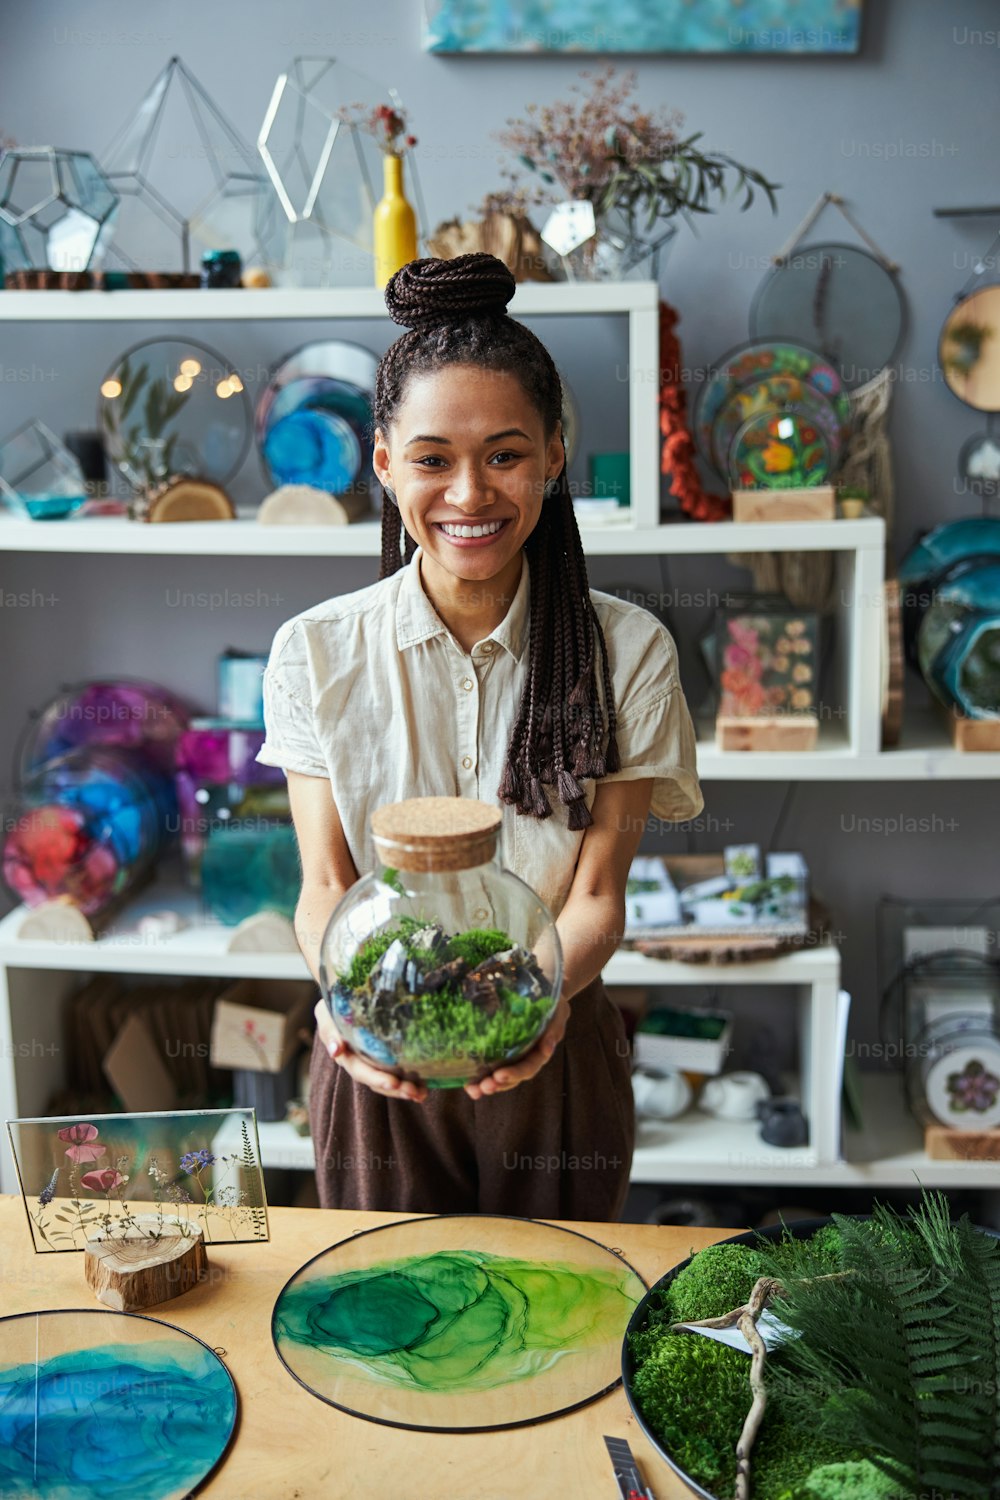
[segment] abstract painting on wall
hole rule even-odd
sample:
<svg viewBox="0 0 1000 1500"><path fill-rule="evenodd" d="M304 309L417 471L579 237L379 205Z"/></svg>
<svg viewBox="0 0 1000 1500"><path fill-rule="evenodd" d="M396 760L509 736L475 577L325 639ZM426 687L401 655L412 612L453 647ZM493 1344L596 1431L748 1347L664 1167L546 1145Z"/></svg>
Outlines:
<svg viewBox="0 0 1000 1500"><path fill-rule="evenodd" d="M90 1237L129 1233L140 1214L144 1234L169 1235L200 1230L207 1245L269 1239L268 1224L255 1114L251 1109L216 1110L39 1118L8 1121L8 1132L36 1252L83 1251Z"/></svg>
<svg viewBox="0 0 1000 1500"><path fill-rule="evenodd" d="M603 0L425 0L423 49L437 53L490 52L575 52L591 54L647 52L765 54L855 54L859 50L862 0L619 0L611 7Z"/></svg>

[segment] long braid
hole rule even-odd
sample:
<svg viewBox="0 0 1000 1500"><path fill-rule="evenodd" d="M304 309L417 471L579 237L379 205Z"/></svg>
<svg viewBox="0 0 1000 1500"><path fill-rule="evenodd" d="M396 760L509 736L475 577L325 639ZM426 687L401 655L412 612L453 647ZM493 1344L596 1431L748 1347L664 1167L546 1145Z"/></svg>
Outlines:
<svg viewBox="0 0 1000 1500"><path fill-rule="evenodd" d="M553 491L544 499L539 521L523 547L531 576L527 678L514 719L497 796L521 813L542 820L553 814L543 783L554 785L571 829L583 829L593 822L579 778L597 779L620 769L616 735L617 719L606 642L590 596L587 569L564 464ZM562 414L562 385L553 360L536 335L505 312L517 284L507 267L496 257L475 252L448 260L420 259L408 263L390 279L384 295L391 318L409 328L383 355L376 375L372 425L386 434L402 403L409 377L462 363L516 376L542 417L546 434L551 434ZM383 496L380 580L408 565L416 549L394 502ZM602 707L596 671L596 650L601 652Z"/></svg>

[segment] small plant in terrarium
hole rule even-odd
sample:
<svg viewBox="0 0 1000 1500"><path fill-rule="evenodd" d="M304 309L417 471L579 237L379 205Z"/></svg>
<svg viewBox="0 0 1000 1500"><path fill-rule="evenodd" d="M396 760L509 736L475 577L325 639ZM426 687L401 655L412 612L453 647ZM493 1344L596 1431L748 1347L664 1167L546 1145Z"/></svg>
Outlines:
<svg viewBox="0 0 1000 1500"><path fill-rule="evenodd" d="M167 434L167 430L189 401L191 381L185 386L183 372L179 377L181 388L164 377L151 377L149 365L144 362L134 367L126 356L114 377L105 381L102 387L101 421L106 437L116 441L120 452L119 467L133 489L140 494L146 494L171 473L178 433Z"/></svg>
<svg viewBox="0 0 1000 1500"><path fill-rule="evenodd" d="M459 1085L484 1075L499 1063L516 1059L532 1046L554 1010L555 995L535 956L503 930L471 928L448 934L440 923L402 914L397 921L364 941L347 967L324 980L334 1019L349 1041L373 1063L416 1074L431 1086Z"/></svg>
<svg viewBox="0 0 1000 1500"><path fill-rule="evenodd" d="M533 1048L558 1004L562 969L561 948L552 913L535 891L496 860L501 811L477 800L453 797L420 797L376 809L371 820L377 867L348 890L331 916L320 947L319 977L335 1026L350 1047L376 1066L430 1087L458 1087L475 1081Z"/></svg>

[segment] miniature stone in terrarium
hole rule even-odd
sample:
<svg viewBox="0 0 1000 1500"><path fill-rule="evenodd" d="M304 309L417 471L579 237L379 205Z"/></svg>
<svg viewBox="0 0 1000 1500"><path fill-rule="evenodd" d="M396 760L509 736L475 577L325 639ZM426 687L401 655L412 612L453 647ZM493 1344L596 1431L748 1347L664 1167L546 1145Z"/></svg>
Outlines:
<svg viewBox="0 0 1000 1500"><path fill-rule="evenodd" d="M321 946L320 979L336 1026L349 1045L376 1066L432 1087L459 1087L530 1051L550 1020L559 998L562 965L559 939L550 911L528 885L497 862L500 810L471 799L426 796L377 809L371 820L377 858L376 869L350 889L332 915Z"/></svg>

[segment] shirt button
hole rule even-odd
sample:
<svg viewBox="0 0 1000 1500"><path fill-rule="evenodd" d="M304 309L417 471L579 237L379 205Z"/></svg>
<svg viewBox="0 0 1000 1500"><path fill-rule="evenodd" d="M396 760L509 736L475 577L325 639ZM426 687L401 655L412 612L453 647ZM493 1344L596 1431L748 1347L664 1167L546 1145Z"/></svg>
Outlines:
<svg viewBox="0 0 1000 1500"><path fill-rule="evenodd" d="M474 685L471 679L467 678L462 683L463 689L467 691L471 691Z"/></svg>
<svg viewBox="0 0 1000 1500"><path fill-rule="evenodd" d="M493 651L494 647L493 643L490 640L482 644L482 651L485 653L490 653Z"/></svg>
<svg viewBox="0 0 1000 1500"><path fill-rule="evenodd" d="M462 764L465 769L470 769L473 764L472 758L469 756L465 756L463 759Z"/></svg>

